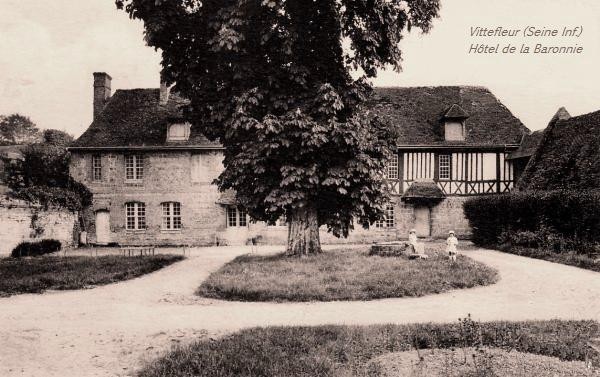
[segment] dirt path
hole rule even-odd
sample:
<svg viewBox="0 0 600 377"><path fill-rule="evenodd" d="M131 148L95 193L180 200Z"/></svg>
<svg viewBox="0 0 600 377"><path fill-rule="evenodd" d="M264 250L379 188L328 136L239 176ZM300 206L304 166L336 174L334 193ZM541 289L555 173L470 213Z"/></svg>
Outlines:
<svg viewBox="0 0 600 377"><path fill-rule="evenodd" d="M227 302L197 298L192 294L202 280L234 256L250 251L243 248L221 248L193 249L191 258L152 274L133 280L84 291L52 292L41 295L23 295L0 299L0 376L130 376L146 361L169 349L172 345L204 337L215 336L249 326L283 325L356 324L426 322L451 322L470 313L478 320L512 320L564 318L569 319L600 319L600 274L571 267L489 251L478 250L465 252L471 257L498 269L502 280L493 286L476 288L420 298L390 299L367 302L344 302L283 304ZM266 253L277 248L263 248Z"/></svg>

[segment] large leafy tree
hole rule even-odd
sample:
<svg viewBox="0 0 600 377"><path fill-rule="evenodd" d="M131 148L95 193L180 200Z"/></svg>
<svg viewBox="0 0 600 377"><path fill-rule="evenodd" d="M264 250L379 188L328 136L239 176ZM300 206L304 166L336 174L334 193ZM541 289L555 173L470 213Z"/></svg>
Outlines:
<svg viewBox="0 0 600 377"><path fill-rule="evenodd" d="M39 142L42 138L42 134L35 124L31 120L30 118L17 113L6 116L0 115L0 145L12 145L29 144Z"/></svg>
<svg viewBox="0 0 600 377"><path fill-rule="evenodd" d="M320 252L318 226L324 225L337 236L346 236L356 222L366 227L380 217L388 197L382 172L387 158L395 147L393 131L360 109L370 90L368 80L388 64L399 70L401 57L399 45L403 32L415 26L426 32L439 11L439 0L117 0L116 4L133 18L144 20L147 44L162 51L162 78L190 101L184 116L211 139L218 139L225 147L224 171L218 179L220 189L235 189L240 202L256 220L272 221L283 215L289 220L288 253L298 255ZM350 74L359 71L357 80Z"/></svg>

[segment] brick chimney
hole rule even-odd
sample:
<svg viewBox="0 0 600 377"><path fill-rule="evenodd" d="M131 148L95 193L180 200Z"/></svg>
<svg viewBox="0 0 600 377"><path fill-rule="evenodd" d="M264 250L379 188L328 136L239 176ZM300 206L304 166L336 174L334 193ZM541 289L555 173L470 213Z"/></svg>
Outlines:
<svg viewBox="0 0 600 377"><path fill-rule="evenodd" d="M93 74L94 78L94 86L93 109L93 117L95 121L98 116L102 111L111 95L111 76L106 73L102 72L96 72Z"/></svg>

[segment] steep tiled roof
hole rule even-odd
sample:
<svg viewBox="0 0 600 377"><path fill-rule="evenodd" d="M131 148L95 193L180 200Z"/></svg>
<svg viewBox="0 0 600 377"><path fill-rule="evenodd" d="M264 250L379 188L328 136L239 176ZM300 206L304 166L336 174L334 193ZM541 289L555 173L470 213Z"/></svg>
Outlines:
<svg viewBox="0 0 600 377"><path fill-rule="evenodd" d="M184 142L166 143L167 133L167 124L181 120L181 106L187 102L176 95L171 95L166 105L159 105L160 89L134 89L132 90L117 90L107 103L104 109L98 117L82 135L72 144L70 148L91 147L163 147L169 145L197 147L211 147L218 146L218 143L211 142L192 128L189 140Z"/></svg>
<svg viewBox="0 0 600 377"><path fill-rule="evenodd" d="M540 190L566 188L581 189L597 189L600 185L600 111L566 119L554 119L547 128L540 144L534 154L519 182L519 189L535 189Z"/></svg>
<svg viewBox="0 0 600 377"><path fill-rule="evenodd" d="M524 136L520 146L517 150L510 154L509 159L514 159L526 157L530 157L534 153L538 146L543 136L545 130L537 130L528 135Z"/></svg>
<svg viewBox="0 0 600 377"><path fill-rule="evenodd" d="M398 146L409 145L453 145L458 144L487 146L492 145L519 144L523 135L530 132L488 89L482 87L460 86L441 86L439 87L376 88L374 95L370 101L370 107L381 119L398 128L399 132ZM466 140L459 142L448 142L444 140L443 117L455 104L470 117L466 120Z"/></svg>
<svg viewBox="0 0 600 377"><path fill-rule="evenodd" d="M524 134L530 131L485 88L453 86L446 87L377 88L368 103L369 113L378 115L382 120L399 129L399 145L493 145L518 144ZM171 145L166 143L167 125L181 117L180 108L186 101L175 95L171 95L167 105L159 105L159 89L135 89L131 90L117 90L99 116L84 133L70 148L119 147L162 147ZM449 114L454 118L466 118L466 140L461 142L444 142L443 118ZM194 147L217 147L218 143L211 142L192 128L190 140L176 145Z"/></svg>

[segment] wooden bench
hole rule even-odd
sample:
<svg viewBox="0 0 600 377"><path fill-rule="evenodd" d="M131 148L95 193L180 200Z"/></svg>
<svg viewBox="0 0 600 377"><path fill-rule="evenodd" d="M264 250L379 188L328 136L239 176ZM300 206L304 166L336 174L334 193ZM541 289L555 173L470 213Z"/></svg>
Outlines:
<svg viewBox="0 0 600 377"><path fill-rule="evenodd" d="M149 255L155 255L155 246L124 246L120 247L121 256L128 256L130 257L138 255L140 256Z"/></svg>

